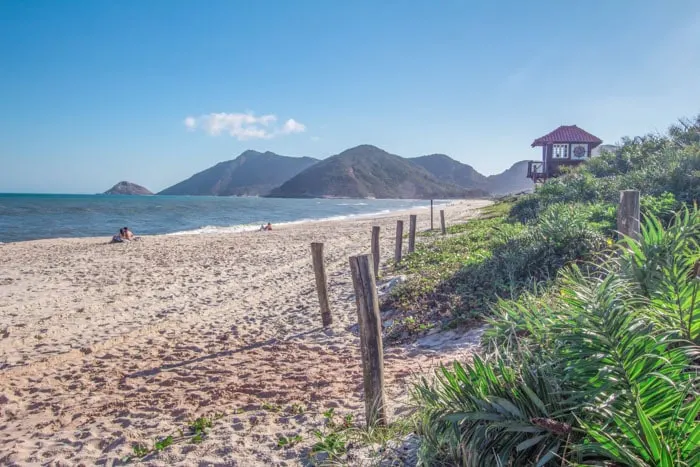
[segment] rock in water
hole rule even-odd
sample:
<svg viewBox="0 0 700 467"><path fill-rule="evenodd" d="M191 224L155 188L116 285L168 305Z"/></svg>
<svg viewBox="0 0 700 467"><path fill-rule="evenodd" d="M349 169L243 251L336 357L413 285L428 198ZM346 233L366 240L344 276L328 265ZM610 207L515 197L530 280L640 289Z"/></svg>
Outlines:
<svg viewBox="0 0 700 467"><path fill-rule="evenodd" d="M153 193L144 187L127 181L121 181L105 192L104 194L115 195L153 195Z"/></svg>

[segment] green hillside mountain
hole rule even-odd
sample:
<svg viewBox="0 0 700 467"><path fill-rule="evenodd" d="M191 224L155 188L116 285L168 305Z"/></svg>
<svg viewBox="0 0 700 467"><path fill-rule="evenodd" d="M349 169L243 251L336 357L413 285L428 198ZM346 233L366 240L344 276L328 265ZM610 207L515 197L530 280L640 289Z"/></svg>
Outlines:
<svg viewBox="0 0 700 467"><path fill-rule="evenodd" d="M248 150L233 160L222 162L160 192L159 195L202 195L225 196L252 196L263 195L317 162L317 160L309 157L290 157L278 155L269 151L264 153Z"/></svg>
<svg viewBox="0 0 700 467"><path fill-rule="evenodd" d="M486 195L481 191L470 191L452 184L438 180L426 170L402 158L370 145L360 145L321 161L295 176L270 193L273 197L334 197L357 198L414 198L418 199L470 197Z"/></svg>
<svg viewBox="0 0 700 467"><path fill-rule="evenodd" d="M534 190L534 185L531 179L527 179L528 160L517 162L500 174L493 175L486 177L486 181L484 187L489 193L497 196L525 192L529 192Z"/></svg>
<svg viewBox="0 0 700 467"><path fill-rule="evenodd" d="M598 146L591 151L591 156L596 156L600 155L604 152L614 152L618 150L619 148L618 146L610 144L600 144L602 145Z"/></svg>
<svg viewBox="0 0 700 467"><path fill-rule="evenodd" d="M426 169L439 180L469 189L481 189L492 195L502 195L530 191L534 188L531 180L526 178L528 162L524 161L517 162L512 167L499 174L486 177L467 164L462 163L442 154L436 154L407 160Z"/></svg>
<svg viewBox="0 0 700 467"><path fill-rule="evenodd" d="M483 188L486 181L486 177L478 172L471 166L455 160L444 154L433 154L424 156L407 159L412 163L420 166L425 169L433 175L440 181L471 189Z"/></svg>

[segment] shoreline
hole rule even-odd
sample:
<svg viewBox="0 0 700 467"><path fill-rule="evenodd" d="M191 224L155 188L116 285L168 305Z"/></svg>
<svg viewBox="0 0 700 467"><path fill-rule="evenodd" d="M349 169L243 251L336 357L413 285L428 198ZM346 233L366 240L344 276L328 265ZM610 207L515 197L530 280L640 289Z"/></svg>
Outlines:
<svg viewBox="0 0 700 467"><path fill-rule="evenodd" d="M144 236L142 241L109 245L102 237L41 240L3 244L0 253L0 419L4 427L0 442L0 464L6 464L107 465L133 453L134 444L152 445L154 439L178 432L199 417L220 415L204 442L176 444L139 463L153 466L206 464L225 465L303 465L303 457L315 440L313 430L325 427L323 413L332 407L339 416L351 415L362 425L364 409L359 338L352 332L357 316L348 257L369 252L372 225L380 225L381 266L385 272L393 259L396 219L407 220L409 212L418 212L418 231L429 228L430 217L423 207L361 219L307 222L267 232L179 236ZM390 417L406 409L407 387L415 377L441 363L468 356L475 339L448 331L432 346L386 346L385 370ZM309 243L322 241L333 325L322 330ZM473 217L488 201L463 201L445 209L448 226ZM280 448L279 438L303 437L297 446Z"/></svg>
<svg viewBox="0 0 700 467"><path fill-rule="evenodd" d="M281 222L273 225L274 230L285 230L299 226L311 224L339 223L372 220L381 220L387 218L420 213L430 209L430 206L420 206L407 209L389 210L371 213L353 214L342 216L334 216L316 219L305 218L297 220ZM243 234L259 231L259 225L238 224L230 226L206 226L191 230L174 232L142 235L137 233L138 237L148 238L163 237L196 236L209 236ZM100 240L104 243L110 243L110 239L106 236L80 236L78 237L56 237L28 240L23 240L7 242L0 242L0 245L7 245L61 241L73 241L77 240L96 241ZM491 202L491 200L479 199L457 199L453 200L439 200L447 203L434 204L435 217L439 223L439 207L453 207L474 202ZM214 231L203 231L206 229L214 229Z"/></svg>

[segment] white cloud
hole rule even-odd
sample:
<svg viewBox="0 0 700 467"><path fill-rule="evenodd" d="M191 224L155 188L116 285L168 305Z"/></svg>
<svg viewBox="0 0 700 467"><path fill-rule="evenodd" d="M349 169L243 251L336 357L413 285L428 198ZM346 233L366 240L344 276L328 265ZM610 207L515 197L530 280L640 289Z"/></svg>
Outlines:
<svg viewBox="0 0 700 467"><path fill-rule="evenodd" d="M301 133L307 130L306 129L305 125L298 122L293 119L288 119L285 123L280 132L283 134Z"/></svg>
<svg viewBox="0 0 700 467"><path fill-rule="evenodd" d="M190 130L194 130L196 127L197 123L195 118L191 117L187 117L184 122L186 127Z"/></svg>
<svg viewBox="0 0 700 467"><path fill-rule="evenodd" d="M196 117L188 116L184 121L185 126L191 131L199 129L213 136L227 134L241 141L253 139L270 139L280 135L299 133L306 131L305 125L292 119L287 120L281 128L276 125L277 117L272 114L257 116L251 113L212 113Z"/></svg>

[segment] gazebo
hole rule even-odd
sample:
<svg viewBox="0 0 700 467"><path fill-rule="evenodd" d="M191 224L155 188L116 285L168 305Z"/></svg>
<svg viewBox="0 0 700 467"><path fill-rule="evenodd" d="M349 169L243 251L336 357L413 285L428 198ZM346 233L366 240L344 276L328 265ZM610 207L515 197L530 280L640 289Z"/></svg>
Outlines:
<svg viewBox="0 0 700 467"><path fill-rule="evenodd" d="M575 166L590 158L593 149L602 144L602 140L575 125L562 126L543 136L534 140L531 147L542 146L542 161L529 161L527 177L531 179L536 183L541 182L558 174L561 166Z"/></svg>

